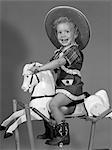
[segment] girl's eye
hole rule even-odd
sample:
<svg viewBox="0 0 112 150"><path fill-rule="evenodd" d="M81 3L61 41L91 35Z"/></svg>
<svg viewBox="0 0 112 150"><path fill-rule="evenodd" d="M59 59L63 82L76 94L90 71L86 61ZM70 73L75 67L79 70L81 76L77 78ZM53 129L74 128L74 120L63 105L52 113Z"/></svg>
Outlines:
<svg viewBox="0 0 112 150"><path fill-rule="evenodd" d="M69 33L69 31L67 31L65 32Z"/></svg>
<svg viewBox="0 0 112 150"><path fill-rule="evenodd" d="M59 31L56 33L60 34L63 32Z"/></svg>

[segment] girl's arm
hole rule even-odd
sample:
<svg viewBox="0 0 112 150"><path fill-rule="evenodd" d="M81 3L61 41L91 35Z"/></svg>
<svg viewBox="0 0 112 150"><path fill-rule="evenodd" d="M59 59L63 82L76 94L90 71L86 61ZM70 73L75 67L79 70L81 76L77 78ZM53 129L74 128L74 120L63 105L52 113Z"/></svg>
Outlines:
<svg viewBox="0 0 112 150"><path fill-rule="evenodd" d="M35 66L32 68L31 69L32 72L35 72L36 69L38 73L39 70L40 71L51 70L59 67L63 65L65 65L66 61L67 60L63 57L59 58L48 63L40 67Z"/></svg>

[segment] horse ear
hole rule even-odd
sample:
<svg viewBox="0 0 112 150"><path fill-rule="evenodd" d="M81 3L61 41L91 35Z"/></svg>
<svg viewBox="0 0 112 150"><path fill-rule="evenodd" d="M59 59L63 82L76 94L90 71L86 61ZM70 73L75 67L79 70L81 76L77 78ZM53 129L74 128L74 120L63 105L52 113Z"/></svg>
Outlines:
<svg viewBox="0 0 112 150"><path fill-rule="evenodd" d="M23 72L22 75L24 75L27 74L27 72L29 72L29 69L32 67L32 64L25 64L23 68ZM29 74L29 73L28 74Z"/></svg>
<svg viewBox="0 0 112 150"><path fill-rule="evenodd" d="M40 66L42 66L42 64L37 62L35 62L35 65L39 67Z"/></svg>

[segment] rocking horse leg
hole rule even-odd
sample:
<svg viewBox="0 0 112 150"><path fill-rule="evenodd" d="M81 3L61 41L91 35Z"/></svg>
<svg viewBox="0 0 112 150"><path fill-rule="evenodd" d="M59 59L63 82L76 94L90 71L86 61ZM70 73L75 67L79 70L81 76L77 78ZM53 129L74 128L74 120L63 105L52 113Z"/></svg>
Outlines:
<svg viewBox="0 0 112 150"><path fill-rule="evenodd" d="M26 121L26 117L25 114L23 115L16 120L8 129L5 133L4 136L4 138L7 138L13 135L13 133L18 126L20 124Z"/></svg>
<svg viewBox="0 0 112 150"><path fill-rule="evenodd" d="M26 122L26 120L25 109L23 115L16 120L8 129L5 133L4 136L4 138L7 138L13 135L13 133L19 125L23 123L24 122ZM31 114L31 120L36 120L34 116Z"/></svg>
<svg viewBox="0 0 112 150"><path fill-rule="evenodd" d="M19 117L23 115L24 114L24 110L25 109L21 110L15 112L9 117L5 120L4 120L0 126L0 131L4 130L5 128L6 130L6 127L10 122Z"/></svg>

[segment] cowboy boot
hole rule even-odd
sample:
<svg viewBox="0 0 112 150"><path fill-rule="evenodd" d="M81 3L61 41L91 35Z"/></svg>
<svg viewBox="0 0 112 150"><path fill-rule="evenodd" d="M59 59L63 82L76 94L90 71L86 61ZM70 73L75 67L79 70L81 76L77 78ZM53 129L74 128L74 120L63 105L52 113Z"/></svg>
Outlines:
<svg viewBox="0 0 112 150"><path fill-rule="evenodd" d="M37 136L37 139L53 139L54 136L55 138L55 132L54 127L50 125L47 121L44 120L45 132L44 134L40 135Z"/></svg>
<svg viewBox="0 0 112 150"><path fill-rule="evenodd" d="M60 144L67 145L70 143L69 126L68 123L67 123L64 121L63 120L60 124L56 125L55 129L56 131L56 137L50 140L48 140L44 143L46 144L51 145L58 145L59 147Z"/></svg>

